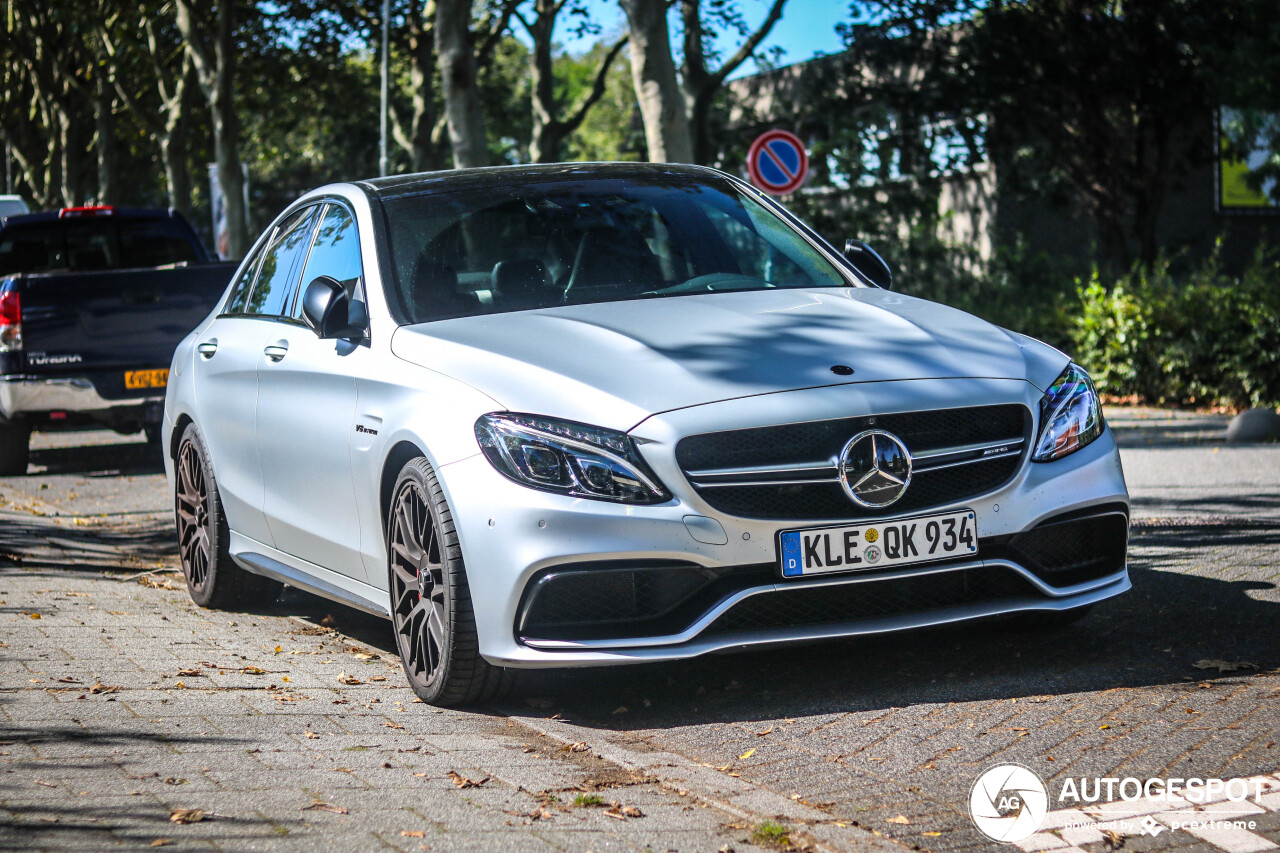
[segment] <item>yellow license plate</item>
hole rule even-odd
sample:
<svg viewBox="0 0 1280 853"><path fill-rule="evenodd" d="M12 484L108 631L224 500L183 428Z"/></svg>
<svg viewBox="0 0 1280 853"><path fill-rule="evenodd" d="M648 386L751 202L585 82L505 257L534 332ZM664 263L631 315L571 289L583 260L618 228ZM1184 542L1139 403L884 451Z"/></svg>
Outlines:
<svg viewBox="0 0 1280 853"><path fill-rule="evenodd" d="M153 369L149 370L125 371L125 387L130 390L150 388L162 388L167 386L168 369Z"/></svg>

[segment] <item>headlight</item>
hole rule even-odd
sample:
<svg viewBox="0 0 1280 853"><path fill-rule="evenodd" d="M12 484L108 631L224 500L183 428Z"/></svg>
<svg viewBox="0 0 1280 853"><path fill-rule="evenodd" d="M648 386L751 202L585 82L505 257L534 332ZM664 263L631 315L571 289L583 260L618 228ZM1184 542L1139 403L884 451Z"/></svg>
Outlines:
<svg viewBox="0 0 1280 853"><path fill-rule="evenodd" d="M1078 365L1070 364L1048 389L1041 401L1040 432L1032 460L1038 462L1053 461L1083 448L1101 435L1104 428L1100 405L1095 388L1087 373Z"/></svg>
<svg viewBox="0 0 1280 853"><path fill-rule="evenodd" d="M637 504L661 503L670 499L670 495L640 457L633 440L624 433L581 424L524 414L496 413L479 417L474 428L481 450L498 471L517 483L533 488L573 496Z"/></svg>

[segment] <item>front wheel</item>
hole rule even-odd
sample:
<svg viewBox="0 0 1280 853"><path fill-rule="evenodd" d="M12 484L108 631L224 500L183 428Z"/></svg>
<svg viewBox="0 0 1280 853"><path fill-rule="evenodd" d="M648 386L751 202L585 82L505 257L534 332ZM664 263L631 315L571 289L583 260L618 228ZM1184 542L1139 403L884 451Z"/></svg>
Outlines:
<svg viewBox="0 0 1280 853"><path fill-rule="evenodd" d="M496 700L510 691L515 679L513 671L488 664L479 654L473 609L461 551L452 516L435 473L426 459L420 456L406 463L396 482L387 525L387 544L393 627L405 674L413 691L427 703L442 706L459 706Z"/></svg>
<svg viewBox="0 0 1280 853"><path fill-rule="evenodd" d="M183 434L175 460L175 514L182 571L192 600L201 607L220 609L263 606L278 597L282 586L273 580L247 572L235 565L229 553L229 528L223 510L209 455L194 424L189 424Z"/></svg>

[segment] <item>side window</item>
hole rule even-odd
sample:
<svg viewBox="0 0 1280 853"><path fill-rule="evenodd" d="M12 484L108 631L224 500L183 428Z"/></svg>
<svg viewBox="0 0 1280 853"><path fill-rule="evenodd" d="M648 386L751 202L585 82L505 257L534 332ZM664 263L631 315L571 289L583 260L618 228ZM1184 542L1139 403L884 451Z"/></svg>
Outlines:
<svg viewBox="0 0 1280 853"><path fill-rule="evenodd" d="M244 313L272 316L280 316L286 313L285 308L293 292L292 287L297 282L299 261L308 248L316 213L316 206L311 206L295 213L281 225L263 257L261 268Z"/></svg>
<svg viewBox="0 0 1280 853"><path fill-rule="evenodd" d="M241 314L246 313L248 299L265 250L259 251L245 267L244 272L236 283L222 313L227 314Z"/></svg>
<svg viewBox="0 0 1280 853"><path fill-rule="evenodd" d="M336 204L330 204L320 223L314 244L309 254L300 281L298 292L302 293L310 282L320 275L330 276L343 284L349 294L354 295L362 274L362 266L358 232L354 218L346 209ZM294 300L292 316L301 316L301 297Z"/></svg>

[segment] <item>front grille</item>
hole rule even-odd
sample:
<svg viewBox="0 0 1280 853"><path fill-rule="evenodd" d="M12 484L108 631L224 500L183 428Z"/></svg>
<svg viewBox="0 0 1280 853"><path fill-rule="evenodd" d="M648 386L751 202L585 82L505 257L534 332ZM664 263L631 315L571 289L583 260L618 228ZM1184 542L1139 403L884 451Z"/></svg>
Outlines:
<svg viewBox="0 0 1280 853"><path fill-rule="evenodd" d="M777 572L774 564L708 568L687 562L634 560L577 563L544 570L529 583L518 616L517 635L527 638L562 641L660 636L681 632L722 598L737 590L772 582Z"/></svg>
<svg viewBox="0 0 1280 853"><path fill-rule="evenodd" d="M1120 506L1114 508L1092 509L1087 514L1075 513L1050 519L1027 531L1007 537L1000 537L989 544L984 540L984 558L1005 557L1025 567L1046 583L1059 588L1108 576L1121 570L1125 566L1128 532L1127 508Z"/></svg>
<svg viewBox="0 0 1280 853"><path fill-rule="evenodd" d="M995 602L1039 594L1031 584L1011 570L998 567L982 567L973 569L934 573L839 585L799 587L754 595L732 607L714 621L703 633L712 634L784 628L817 627L860 620L930 612L953 606Z"/></svg>
<svg viewBox="0 0 1280 853"><path fill-rule="evenodd" d="M1000 488L1012 478L1023 462L1032 419L1025 405L1000 405L858 417L702 434L683 438L676 447L677 461L699 496L717 510L739 517L784 520L874 518L962 501ZM901 500L878 510L860 507L849 500L837 478L836 461L847 440L866 429L879 429L895 434L917 460L910 487ZM928 456L953 448L998 444L1007 441L1010 447L1000 455L966 459L964 464L930 467ZM766 466L775 471L754 474L724 474L727 470L746 472ZM776 471L787 466L797 466L793 471ZM791 479L811 482L778 482Z"/></svg>

